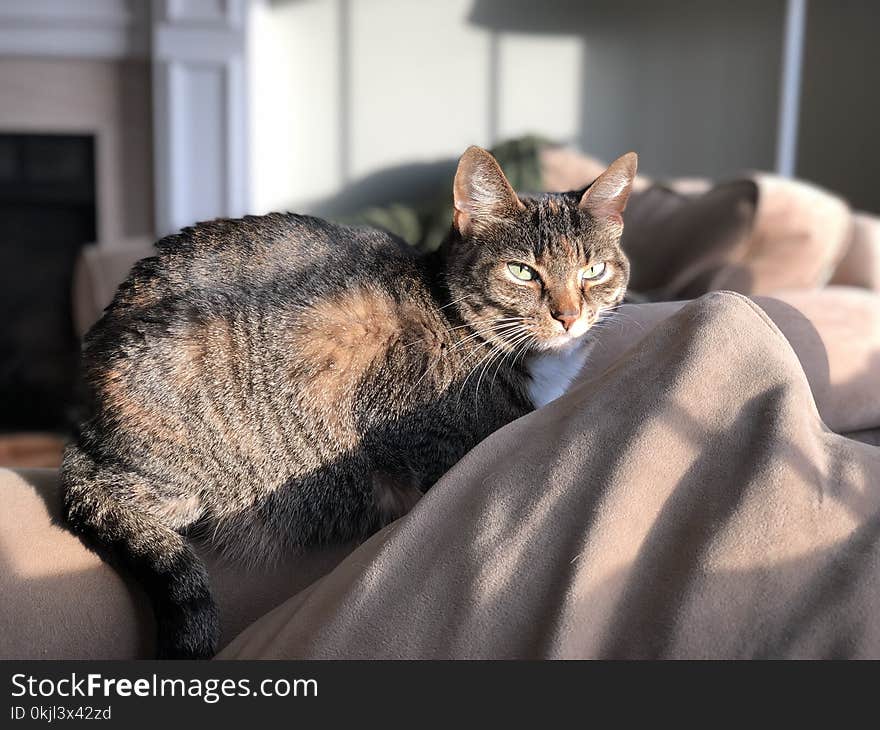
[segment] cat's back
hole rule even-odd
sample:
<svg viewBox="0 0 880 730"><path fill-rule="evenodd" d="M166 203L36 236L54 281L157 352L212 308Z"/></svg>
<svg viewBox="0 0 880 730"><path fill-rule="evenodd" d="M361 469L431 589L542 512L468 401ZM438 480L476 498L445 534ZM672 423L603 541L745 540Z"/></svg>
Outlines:
<svg viewBox="0 0 880 730"><path fill-rule="evenodd" d="M370 282L384 288L420 286L422 276L419 261L403 242L379 230L338 225L312 216L274 213L266 215L204 222L164 238L156 244L157 255L138 262L118 290L105 314L86 336L87 353L101 353L115 344L175 334L175 326L200 319L261 311L268 317L276 309L294 306L310 306L336 291L351 289Z"/></svg>
<svg viewBox="0 0 880 730"><path fill-rule="evenodd" d="M260 294L261 287L286 286L291 294L309 295L312 284L342 283L356 272L355 266L366 267L374 277L377 270L411 268L414 257L402 241L376 229L346 226L305 215L273 213L263 216L249 216L239 219L219 219L201 223L164 238L156 244L158 255L143 261L134 267L128 279L120 288L111 310L130 304L144 306L142 295L151 290L179 298L189 294L195 299L211 299L213 293L251 297Z"/></svg>
<svg viewBox="0 0 880 730"><path fill-rule="evenodd" d="M250 454L267 449L263 433L287 431L307 411L333 418L346 407L354 385L403 338L433 331L437 324L422 262L402 242L380 231L342 226L311 217L273 213L267 216L206 222L159 241L157 256L138 262L103 317L85 337L84 372L91 394L96 427L152 444L184 440L189 443L243 442ZM338 424L353 435L353 424Z"/></svg>

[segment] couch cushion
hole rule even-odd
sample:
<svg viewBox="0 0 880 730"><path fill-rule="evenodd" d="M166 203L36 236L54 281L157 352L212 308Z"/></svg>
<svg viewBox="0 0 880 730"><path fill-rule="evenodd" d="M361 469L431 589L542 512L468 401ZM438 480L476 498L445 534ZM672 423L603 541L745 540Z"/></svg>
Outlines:
<svg viewBox="0 0 880 730"><path fill-rule="evenodd" d="M880 426L880 297L875 293L855 288L829 287L818 291L797 290L778 292L772 297L757 297L755 301L777 322L790 341L797 344L795 348L810 381L816 401L822 404L822 415L828 426L839 433L846 433Z"/></svg>
<svg viewBox="0 0 880 730"><path fill-rule="evenodd" d="M749 239L757 200L757 187L749 179L715 186L702 195L686 195L660 185L653 185L642 191L633 193L626 211L622 246L630 258L632 266L630 288L656 301L693 297L714 289L735 287L723 286L730 278L732 264L741 256Z"/></svg>
<svg viewBox="0 0 880 730"><path fill-rule="evenodd" d="M860 287L880 292L880 217L861 212L853 215L852 236L846 251L831 279L831 284Z"/></svg>
<svg viewBox="0 0 880 730"><path fill-rule="evenodd" d="M151 611L142 590L99 558L62 524L58 472L54 469L31 469L14 471L0 468L0 628L0 659L133 659L154 657L154 625ZM220 609L223 638L228 641L246 625L326 572L351 550L351 545L329 548L294 557L272 568L255 569L245 566L233 566L202 544L198 549L206 562Z"/></svg>
<svg viewBox="0 0 880 730"><path fill-rule="evenodd" d="M133 264L143 258L154 255L156 251L151 241L145 239L131 242L117 248L110 248L92 244L84 248L77 261L74 272L73 289L73 308L75 331L81 336L100 318L105 307L110 304L118 286L126 279Z"/></svg>
<svg viewBox="0 0 880 730"><path fill-rule="evenodd" d="M758 208L752 235L737 267L738 273L733 274L723 282L725 287L749 294L767 294L784 289L813 289L825 286L846 251L851 235L852 217L849 207L841 198L814 185L767 174L759 174L754 177L759 187Z"/></svg>

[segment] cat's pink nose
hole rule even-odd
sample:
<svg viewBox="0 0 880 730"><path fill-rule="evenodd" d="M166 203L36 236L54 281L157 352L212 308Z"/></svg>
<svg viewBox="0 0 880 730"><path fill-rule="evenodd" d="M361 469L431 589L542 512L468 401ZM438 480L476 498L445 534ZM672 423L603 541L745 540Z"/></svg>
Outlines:
<svg viewBox="0 0 880 730"><path fill-rule="evenodd" d="M552 313L553 318L561 323L566 333L571 328L578 319L580 315L580 312L565 311L563 312L556 312Z"/></svg>

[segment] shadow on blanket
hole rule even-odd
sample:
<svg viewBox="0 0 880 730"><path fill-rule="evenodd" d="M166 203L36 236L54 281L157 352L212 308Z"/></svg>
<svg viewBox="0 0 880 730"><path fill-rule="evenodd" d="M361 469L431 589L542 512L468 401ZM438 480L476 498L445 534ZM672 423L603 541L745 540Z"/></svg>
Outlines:
<svg viewBox="0 0 880 730"><path fill-rule="evenodd" d="M880 504L880 450L829 432L820 419L801 365L779 330L755 304L734 294L711 294L680 309L600 375L589 377L569 395L505 428L484 441L438 483L410 514L364 544L327 576L248 628L220 656L224 658L567 657L788 657L880 656L880 618L873 609L880 590L878 519Z"/></svg>
<svg viewBox="0 0 880 730"><path fill-rule="evenodd" d="M797 311L787 312L784 328L796 344L797 354L760 307L736 294L716 293L686 305L651 305L638 328L621 328L614 343L610 333L578 386L569 395L491 435L441 479L408 516L390 525L344 559L349 548L292 562L272 575L244 574L214 561L210 570L221 602L227 639L257 619L221 653L221 658L692 657L880 657L880 619L874 609L880 593L880 449L831 433L822 421L810 388L829 384L829 364L819 336ZM54 471L28 473L32 488L16 477L4 478L0 530L0 625L17 627L0 638L0 656L89 657L149 656L152 622L141 597L49 519L58 513Z"/></svg>

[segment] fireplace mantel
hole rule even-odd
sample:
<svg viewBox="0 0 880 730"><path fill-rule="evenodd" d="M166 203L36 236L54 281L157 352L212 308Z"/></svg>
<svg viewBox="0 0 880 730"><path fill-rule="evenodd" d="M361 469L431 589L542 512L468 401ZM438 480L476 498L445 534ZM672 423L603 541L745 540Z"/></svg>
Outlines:
<svg viewBox="0 0 880 730"><path fill-rule="evenodd" d="M103 59L146 58L148 54L149 28L149 3L141 0L91 0L87 2L71 2L67 0L5 0L0 5L0 55L13 55L35 57Z"/></svg>
<svg viewBox="0 0 880 730"><path fill-rule="evenodd" d="M0 6L0 56L105 60L137 59L150 61L152 68L152 145L154 160L155 234L163 235L200 220L245 214L249 206L248 185L246 50L248 0L92 0L86 3L67 0L5 0Z"/></svg>

